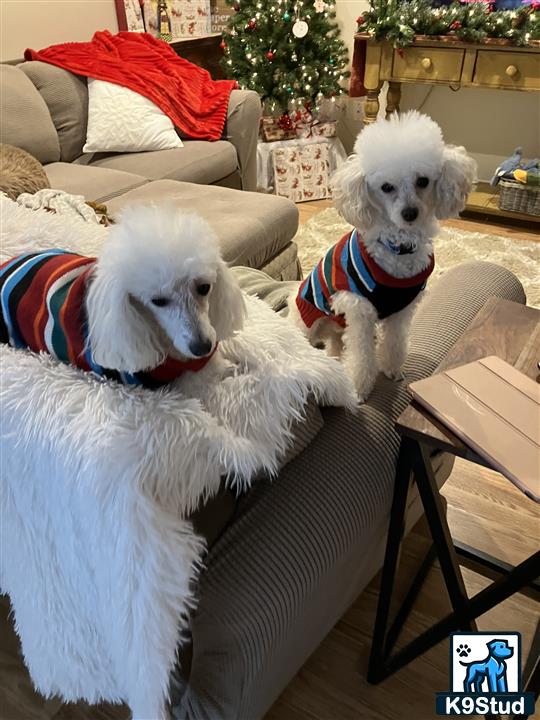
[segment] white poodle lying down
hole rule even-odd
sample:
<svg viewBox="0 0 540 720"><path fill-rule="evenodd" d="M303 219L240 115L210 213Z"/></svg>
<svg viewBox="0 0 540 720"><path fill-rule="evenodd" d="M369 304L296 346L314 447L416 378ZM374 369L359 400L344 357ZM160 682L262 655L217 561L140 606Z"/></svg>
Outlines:
<svg viewBox="0 0 540 720"><path fill-rule="evenodd" d="M375 349L375 332L378 328L380 369L390 378L398 379L408 350L408 335L412 316L434 265L432 240L438 229L437 220L456 216L463 208L474 181L476 165L463 148L445 145L438 125L428 117L413 111L400 116L396 114L366 127L357 138L353 153L333 177L334 195L339 213L355 228L330 249L304 281L291 304L291 318L302 328L313 345L323 345L329 354L341 357L356 386L361 402L365 401L373 388L378 370Z"/></svg>
<svg viewBox="0 0 540 720"><path fill-rule="evenodd" d="M187 370L200 370L213 358L217 344L242 327L245 311L242 293L220 255L216 239L205 221L195 215L181 213L172 207L138 206L125 211L118 224L112 227L98 259L58 250L31 252L11 259L0 268L0 341L15 347L47 352L63 362L127 383L156 387L172 380Z"/></svg>

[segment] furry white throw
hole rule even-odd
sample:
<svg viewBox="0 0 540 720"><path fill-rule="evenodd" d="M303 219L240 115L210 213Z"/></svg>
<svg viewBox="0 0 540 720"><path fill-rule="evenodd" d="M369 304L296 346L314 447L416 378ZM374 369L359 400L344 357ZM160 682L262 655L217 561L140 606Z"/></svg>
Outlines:
<svg viewBox="0 0 540 720"><path fill-rule="evenodd" d="M0 345L2 422L0 440L0 589L10 595L25 660L35 685L45 695L58 694L66 700L83 698L92 703L103 700L128 702L136 719L165 718L169 674L190 607L204 547L187 518L197 504L217 491L222 476L245 489L261 469L274 474L291 438L291 422L301 419L309 395L322 403L353 406L355 397L339 364L310 347L302 335L257 299L247 298L249 314L245 329L220 348L225 362L237 366L236 374L221 378L204 372L185 378L163 390L154 392L101 381L52 359ZM96 255L108 230L75 218L26 209L2 197L1 260L31 249L58 247Z"/></svg>

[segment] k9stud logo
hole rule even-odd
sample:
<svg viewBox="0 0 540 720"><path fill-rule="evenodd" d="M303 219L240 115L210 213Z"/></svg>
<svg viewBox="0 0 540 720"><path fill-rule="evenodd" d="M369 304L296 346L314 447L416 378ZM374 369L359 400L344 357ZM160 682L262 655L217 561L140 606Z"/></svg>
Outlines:
<svg viewBox="0 0 540 720"><path fill-rule="evenodd" d="M532 715L534 711L534 693L522 693L521 682L521 634L512 632L494 633L454 633L450 639L450 693L437 693L436 710L438 715L467 715L471 716L494 715L514 715L519 714Z"/></svg>

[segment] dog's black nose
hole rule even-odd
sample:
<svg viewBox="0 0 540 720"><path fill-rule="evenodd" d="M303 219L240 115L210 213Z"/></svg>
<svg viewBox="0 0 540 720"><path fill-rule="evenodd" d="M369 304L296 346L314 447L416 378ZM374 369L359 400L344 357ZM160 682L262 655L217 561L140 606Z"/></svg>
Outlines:
<svg viewBox="0 0 540 720"><path fill-rule="evenodd" d="M197 357L203 357L209 354L212 348L212 344L210 340L197 339L199 340L193 340L189 345L189 349L192 354Z"/></svg>
<svg viewBox="0 0 540 720"><path fill-rule="evenodd" d="M417 219L419 213L418 208L414 207L405 207L401 212L403 219L408 222L412 222Z"/></svg>

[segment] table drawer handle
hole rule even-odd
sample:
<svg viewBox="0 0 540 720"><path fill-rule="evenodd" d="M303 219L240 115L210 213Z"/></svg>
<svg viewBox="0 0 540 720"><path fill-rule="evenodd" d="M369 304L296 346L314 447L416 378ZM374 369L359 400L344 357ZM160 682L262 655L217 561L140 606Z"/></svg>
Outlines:
<svg viewBox="0 0 540 720"><path fill-rule="evenodd" d="M428 57L426 57L421 60L421 65L425 70L429 70L432 66L432 60Z"/></svg>
<svg viewBox="0 0 540 720"><path fill-rule="evenodd" d="M512 77L518 76L519 72L518 68L514 65L509 65L506 69L505 71L507 76Z"/></svg>

